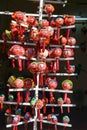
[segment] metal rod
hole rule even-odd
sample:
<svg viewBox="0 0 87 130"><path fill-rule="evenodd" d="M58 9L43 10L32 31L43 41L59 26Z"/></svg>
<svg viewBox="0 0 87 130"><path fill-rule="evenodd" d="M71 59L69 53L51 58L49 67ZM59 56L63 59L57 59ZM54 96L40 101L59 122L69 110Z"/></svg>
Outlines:
<svg viewBox="0 0 87 130"><path fill-rule="evenodd" d="M9 55L9 57L7 58L12 59L12 58L16 59L20 58L21 59L27 60L29 59L25 56L19 56L13 55ZM69 60L74 60L74 57L69 57L71 58L59 58L60 61L63 61L66 60L64 61ZM55 58L46 58L46 61L55 61L57 59ZM36 61L38 60L35 58L31 58L31 60ZM21 89L20 88L20 90L21 90Z"/></svg>
<svg viewBox="0 0 87 130"><path fill-rule="evenodd" d="M46 87L42 88L38 88L38 91L44 91L51 92L49 91L53 92L66 93L73 93L73 91L67 90L55 89L49 89ZM10 87L9 92L15 92L20 91L20 90L21 89L18 89L11 88ZM37 89L35 88L30 88L29 91L35 91ZM27 89L24 88L22 89L21 90L22 91L26 91Z"/></svg>
<svg viewBox="0 0 87 130"><path fill-rule="evenodd" d="M75 16L75 20L78 21L87 21L87 18L85 17L81 18L80 16L78 17L79 16ZM14 12L6 11L0 11L0 14L3 15L12 15L13 13ZM25 12L26 16L32 15L33 16L39 17L39 14L26 13ZM56 17L60 16L63 17L67 15L70 15L68 14L62 15L58 15L54 14L56 15L52 15L52 17ZM48 15L44 14L43 13L42 17L48 17Z"/></svg>
<svg viewBox="0 0 87 130"><path fill-rule="evenodd" d="M75 73L70 74L68 73L55 73L57 74L53 73L49 73L48 76L77 76L79 74Z"/></svg>
<svg viewBox="0 0 87 130"><path fill-rule="evenodd" d="M35 109L35 114L34 119L33 130L37 130L37 123L38 111L36 107ZM39 82L39 73L37 73L37 83L35 93L35 97L37 101L38 99L38 94Z"/></svg>
<svg viewBox="0 0 87 130"><path fill-rule="evenodd" d="M58 123L55 124L59 126L72 127L72 125L71 124L67 124L58 122ZM52 124L54 125L55 123L45 120L42 121L43 123ZM38 121L39 121L39 120L38 119Z"/></svg>

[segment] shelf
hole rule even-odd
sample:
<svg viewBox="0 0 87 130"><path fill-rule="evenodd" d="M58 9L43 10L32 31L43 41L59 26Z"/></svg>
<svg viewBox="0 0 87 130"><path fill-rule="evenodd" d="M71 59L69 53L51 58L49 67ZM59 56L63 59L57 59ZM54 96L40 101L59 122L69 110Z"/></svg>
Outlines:
<svg viewBox="0 0 87 130"><path fill-rule="evenodd" d="M67 2L67 0L64 1L60 0L55 1L51 0L44 0L44 3L48 3L55 4L66 4ZM30 2L30 1L35 2L39 2L39 0L26 0Z"/></svg>
<svg viewBox="0 0 87 130"><path fill-rule="evenodd" d="M22 121L15 125L17 126L25 124L32 122L34 122L34 119L30 119L30 120L26 122ZM15 126L13 124L10 124L6 125L6 128L9 128Z"/></svg>
<svg viewBox="0 0 87 130"><path fill-rule="evenodd" d="M10 44L15 44L22 45L22 43L17 41L5 41ZM49 46L54 48L57 47L64 47L61 45L53 44L49 43L51 44ZM66 45L64 46L67 48L79 48L79 45L72 46ZM33 46L37 45L34 43L32 43L24 42L24 45ZM4 40L0 40L0 43L4 43Z"/></svg>
<svg viewBox="0 0 87 130"><path fill-rule="evenodd" d="M58 122L58 123L55 124L59 126L72 127L72 125L71 124L67 124ZM54 126L55 123L45 120L43 120L42 123L53 124ZM39 122L41 121L39 120L38 120Z"/></svg>
<svg viewBox="0 0 87 130"><path fill-rule="evenodd" d="M32 104L26 102L20 103L8 101L3 101L5 102L1 102L4 104L14 105L18 105L29 106ZM62 107L76 107L76 105L74 104L63 104ZM60 105L56 104L46 104L47 107L52 107L52 106L56 107L60 107Z"/></svg>
<svg viewBox="0 0 87 130"><path fill-rule="evenodd" d="M11 55L7 58L11 59L14 58L14 59L18 59L19 58L24 60L28 60L29 59L25 56L21 56ZM71 58L59 58L60 61L63 61L66 60L64 61L69 60L74 60L74 57L69 57ZM46 58L46 61L55 61L57 59L55 58ZM36 61L38 60L35 58L31 58L31 60Z"/></svg>
<svg viewBox="0 0 87 130"><path fill-rule="evenodd" d="M87 18L85 17L75 16L75 21L87 21ZM0 11L0 15L12 15L13 13L14 12L6 11ZM39 17L39 14L27 13L26 12L26 16L32 15L33 16ZM52 15L52 17L59 17L57 16L63 17L67 15L68 15L70 14L66 14L64 15ZM44 14L43 13L43 17L48 17L48 15Z"/></svg>
<svg viewBox="0 0 87 130"><path fill-rule="evenodd" d="M38 88L38 91L44 91L51 92L49 91L53 92L66 93L72 93L74 92L69 90L65 90L53 89L48 89L47 87L45 88ZM11 88L10 87L9 92L15 92L22 91L26 91L28 89L23 88L19 89ZM29 91L33 91L37 89L36 88L33 88L29 89Z"/></svg>
<svg viewBox="0 0 87 130"><path fill-rule="evenodd" d="M22 102L24 103L13 102L9 101L6 101L2 102L3 104L16 105L21 105L26 106L30 106L30 103Z"/></svg>
<svg viewBox="0 0 87 130"><path fill-rule="evenodd" d="M50 73L46 75L51 76L77 76L79 74L75 73L70 74L68 73L55 73L57 74L54 73Z"/></svg>
<svg viewBox="0 0 87 130"><path fill-rule="evenodd" d="M74 104L63 104L62 107L76 107L76 105ZM56 107L60 107L60 105L56 104L46 104L47 107L53 107L51 106Z"/></svg>

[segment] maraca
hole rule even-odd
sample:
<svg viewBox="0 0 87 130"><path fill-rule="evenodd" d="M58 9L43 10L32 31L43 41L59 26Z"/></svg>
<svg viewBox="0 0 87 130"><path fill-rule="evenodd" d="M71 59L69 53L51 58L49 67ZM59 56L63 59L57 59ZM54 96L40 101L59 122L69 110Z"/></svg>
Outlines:
<svg viewBox="0 0 87 130"><path fill-rule="evenodd" d="M43 129L42 124L43 119L43 115L44 114L40 113L39 117L38 117L40 121L40 130L42 130Z"/></svg>
<svg viewBox="0 0 87 130"><path fill-rule="evenodd" d="M16 79L16 77L12 75L12 77L11 75L8 79L8 82L11 87L13 87L14 82Z"/></svg>
<svg viewBox="0 0 87 130"><path fill-rule="evenodd" d="M17 126L21 119L19 115L15 115L17 116L14 116L13 121L13 130L18 130L18 126Z"/></svg>
<svg viewBox="0 0 87 130"><path fill-rule="evenodd" d="M62 84L62 88L65 90L69 90L73 88L73 82L71 80L67 79L63 81ZM64 102L66 102L67 97L67 93L65 93L64 98Z"/></svg>
<svg viewBox="0 0 87 130"><path fill-rule="evenodd" d="M43 111L45 115L46 112L46 104L48 103L48 99L45 97L42 98L42 99L44 106Z"/></svg>
<svg viewBox="0 0 87 130"><path fill-rule="evenodd" d="M67 44L71 46L77 45L76 44L76 39L73 37L69 37L67 40Z"/></svg>
<svg viewBox="0 0 87 130"><path fill-rule="evenodd" d="M44 11L48 14L48 15L53 13L55 9L54 10L54 6L50 4L46 4L45 7Z"/></svg>
<svg viewBox="0 0 87 130"><path fill-rule="evenodd" d="M31 117L29 112L26 112L24 116L24 120L25 122L29 121L30 117Z"/></svg>
<svg viewBox="0 0 87 130"><path fill-rule="evenodd" d="M61 111L62 114L63 112L63 110L62 106L64 102L62 97L58 98L57 101L58 105L60 105Z"/></svg>
<svg viewBox="0 0 87 130"><path fill-rule="evenodd" d="M71 104L71 99L67 97L66 100L66 104ZM70 113L70 108L68 106L68 113Z"/></svg>
<svg viewBox="0 0 87 130"><path fill-rule="evenodd" d="M14 98L13 94L9 94L8 99L10 100L8 101L13 101L14 99Z"/></svg>
<svg viewBox="0 0 87 130"><path fill-rule="evenodd" d="M24 83L23 79L19 78L16 78L16 79L13 84L13 87L18 88L16 89L23 88L24 87ZM20 92L21 91L17 92L17 102L22 102L22 97L20 93Z"/></svg>
<svg viewBox="0 0 87 130"><path fill-rule="evenodd" d="M74 65L70 65L69 68L66 68L66 72L69 73L74 73L75 71L75 66Z"/></svg>
<svg viewBox="0 0 87 130"><path fill-rule="evenodd" d="M61 17L57 17L55 21L55 22L57 29L57 33L58 39L59 41L60 33L60 29L61 27L64 23L64 19Z"/></svg>
<svg viewBox="0 0 87 130"><path fill-rule="evenodd" d="M61 39L61 43L63 46L67 44L67 38L63 36Z"/></svg>
<svg viewBox="0 0 87 130"><path fill-rule="evenodd" d="M57 125L56 125L58 121L57 117L55 115L51 115L53 116L50 118L52 118L52 122L53 122L55 126L55 130L57 130Z"/></svg>
<svg viewBox="0 0 87 130"><path fill-rule="evenodd" d="M42 21L41 27L44 28L49 26L49 24L48 20L44 19Z"/></svg>
<svg viewBox="0 0 87 130"><path fill-rule="evenodd" d="M56 71L59 70L60 66L59 65L59 58L61 57L62 53L62 49L60 48L55 48L53 51L53 55L56 59L56 68L54 69L53 67L53 72L57 72ZM55 63L54 62L54 64L55 64ZM57 70L55 70L55 69L56 69Z"/></svg>
<svg viewBox="0 0 87 130"><path fill-rule="evenodd" d="M38 110L38 117L40 117L40 109L42 109L44 105L42 100L40 99L39 98L36 102L36 105L35 106Z"/></svg>
<svg viewBox="0 0 87 130"><path fill-rule="evenodd" d="M9 115L11 115L11 111L12 110L8 109L7 108L6 113L8 116L6 122L7 120L7 124L13 123L12 122L12 117Z"/></svg>
<svg viewBox="0 0 87 130"><path fill-rule="evenodd" d="M71 48L67 48L63 49L63 57L66 58L72 57L74 54L74 50ZM70 60L67 60L66 63L66 69L69 70L70 68Z"/></svg>
<svg viewBox="0 0 87 130"><path fill-rule="evenodd" d="M27 18L26 23L27 21L28 26L33 26L35 21L35 17L31 15L30 14Z"/></svg>
<svg viewBox="0 0 87 130"><path fill-rule="evenodd" d="M1 94L0 97L0 109L3 109L3 103L5 99L5 95L3 94Z"/></svg>
<svg viewBox="0 0 87 130"><path fill-rule="evenodd" d="M43 51L42 48L39 53L38 51L37 54L38 59L46 59L48 55L48 50L46 48L43 53Z"/></svg>
<svg viewBox="0 0 87 130"><path fill-rule="evenodd" d="M63 118L63 122L65 125L69 123L70 122L70 118L68 116L64 116ZM64 126L64 130L66 129L66 126Z"/></svg>
<svg viewBox="0 0 87 130"><path fill-rule="evenodd" d="M20 22L26 21L26 17L25 13L20 11L15 11L17 12L14 12L11 16L15 21Z"/></svg>
<svg viewBox="0 0 87 130"><path fill-rule="evenodd" d="M64 23L68 26L75 24L75 16L66 15L64 19ZM70 34L70 28L68 28L66 36L67 40L68 39Z"/></svg>
<svg viewBox="0 0 87 130"><path fill-rule="evenodd" d="M43 72L47 71L46 70L46 66L47 67L45 62L38 62L37 68L38 70L39 73L40 71L40 78L39 76L40 81L39 79L40 82L39 83L42 87L43 83Z"/></svg>
<svg viewBox="0 0 87 130"><path fill-rule="evenodd" d="M56 89L58 85L57 81L54 79L50 79L52 80L48 80L48 88L52 89Z"/></svg>
<svg viewBox="0 0 87 130"><path fill-rule="evenodd" d="M18 45L13 45L10 49L8 53L8 55L16 55L18 60L18 65L19 69L18 67L19 71L22 71L22 59L21 61L20 56L24 56L25 54L25 50L22 46ZM12 66L15 67L15 62L14 64L15 59L13 57L12 62Z"/></svg>

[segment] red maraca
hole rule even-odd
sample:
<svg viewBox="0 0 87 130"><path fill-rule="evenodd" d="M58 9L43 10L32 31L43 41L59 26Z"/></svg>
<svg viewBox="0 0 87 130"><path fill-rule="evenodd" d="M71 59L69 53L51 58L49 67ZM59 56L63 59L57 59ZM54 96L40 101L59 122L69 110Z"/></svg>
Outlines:
<svg viewBox="0 0 87 130"><path fill-rule="evenodd" d="M66 58L72 57L74 54L74 50L71 48L67 48L63 50L63 56Z"/></svg>
<svg viewBox="0 0 87 130"><path fill-rule="evenodd" d="M13 40L17 40L18 38L19 28L19 24L12 21L10 24L11 32L12 41Z"/></svg>
<svg viewBox="0 0 87 130"><path fill-rule="evenodd" d="M57 101L58 105L60 105L61 111L62 114L63 112L63 110L62 106L64 102L62 97L58 98Z"/></svg>
<svg viewBox="0 0 87 130"><path fill-rule="evenodd" d="M35 56L35 49L33 48L27 48L25 52L25 56L27 56L28 60L28 65L30 62L31 58L34 58Z"/></svg>
<svg viewBox="0 0 87 130"><path fill-rule="evenodd" d="M56 89L58 85L57 81L54 79L52 79L48 81L48 88L52 89Z"/></svg>
<svg viewBox="0 0 87 130"><path fill-rule="evenodd" d="M65 115L63 118L63 123L65 124L64 129L65 130L66 128L66 123L67 125L70 121L70 118L69 117Z"/></svg>
<svg viewBox="0 0 87 130"><path fill-rule="evenodd" d="M15 21L20 22L26 21L26 17L25 13L24 13L20 11L17 11L13 13L12 16L12 17Z"/></svg>
<svg viewBox="0 0 87 130"><path fill-rule="evenodd" d="M43 85L43 72L47 71L46 70L46 63L44 62L38 62L38 66L37 67L39 73L40 71L40 81L39 79L40 83L38 84Z"/></svg>
<svg viewBox="0 0 87 130"><path fill-rule="evenodd" d="M35 21L35 17L31 15L29 16L28 16L26 21L29 26L33 26Z"/></svg>
<svg viewBox="0 0 87 130"><path fill-rule="evenodd" d="M63 81L62 84L62 88L65 90L69 90L73 88L73 82L71 80L67 79ZM67 97L67 93L65 93L64 98L64 102L66 102Z"/></svg>
<svg viewBox="0 0 87 130"><path fill-rule="evenodd" d="M63 51L63 56L66 58L72 57L74 54L74 50L71 48L65 48ZM69 70L70 68L70 61L68 59L66 62L66 69Z"/></svg>
<svg viewBox="0 0 87 130"><path fill-rule="evenodd" d="M32 73L36 73L38 69L38 62L31 62L28 66L29 71Z"/></svg>
<svg viewBox="0 0 87 130"><path fill-rule="evenodd" d="M67 40L67 44L71 46L77 45L76 44L76 39L73 37L69 37Z"/></svg>
<svg viewBox="0 0 87 130"><path fill-rule="evenodd" d="M75 16L70 15L66 15L68 16L65 16L64 21L65 24L69 26L75 24Z"/></svg>
<svg viewBox="0 0 87 130"><path fill-rule="evenodd" d="M67 97L66 100L66 104L71 104L71 99ZM68 113L70 113L70 108L68 106Z"/></svg>
<svg viewBox="0 0 87 130"><path fill-rule="evenodd" d="M55 10L53 5L49 4L46 4L45 7L45 9L44 9L47 14L52 14L54 11Z"/></svg>
<svg viewBox="0 0 87 130"><path fill-rule="evenodd" d="M57 130L57 125L56 125L58 122L58 120L56 116L54 115L52 115L52 122L53 122L55 126L55 130Z"/></svg>
<svg viewBox="0 0 87 130"><path fill-rule="evenodd" d="M58 85L57 81L54 79L52 79L48 81L48 88L52 89L56 89ZM50 103L52 103L52 105L55 101L55 99L52 92L50 90ZM52 112L54 112L54 107L52 107Z"/></svg>
<svg viewBox="0 0 87 130"><path fill-rule="evenodd" d="M41 27L44 28L49 26L49 22L45 19L43 19L42 22Z"/></svg>
<svg viewBox="0 0 87 130"><path fill-rule="evenodd" d="M59 58L61 57L62 53L62 49L60 48L55 48L53 51L53 55L56 59L56 71L59 70L60 66L59 68ZM54 69L53 72L55 72Z"/></svg>
<svg viewBox="0 0 87 130"><path fill-rule="evenodd" d="M4 93L3 95L2 93L0 96L0 110L3 109L3 104L5 97Z"/></svg>
<svg viewBox="0 0 87 130"><path fill-rule="evenodd" d="M44 114L40 113L39 117L38 117L40 121L40 130L42 130L43 129L42 124L43 119L43 115Z"/></svg>
<svg viewBox="0 0 87 130"><path fill-rule="evenodd" d="M38 117L40 117L40 109L42 109L44 105L42 100L40 99L39 98L36 102L36 105L35 105L38 110Z"/></svg>
<svg viewBox="0 0 87 130"><path fill-rule="evenodd" d="M39 40L39 32L37 28L32 28L34 29L31 29L30 35L29 39L30 37L36 44Z"/></svg>
<svg viewBox="0 0 87 130"><path fill-rule="evenodd" d="M70 65L69 68L66 68L66 72L69 73L74 73L75 71L75 66L74 65Z"/></svg>
<svg viewBox="0 0 87 130"><path fill-rule="evenodd" d="M73 16L67 15L66 17L65 15L64 22L67 26L69 26L75 24L75 16ZM68 28L66 36L67 40L68 39L70 34L70 28Z"/></svg>
<svg viewBox="0 0 87 130"><path fill-rule="evenodd" d="M63 46L67 44L67 38L63 36L61 39L61 43Z"/></svg>
<svg viewBox="0 0 87 130"><path fill-rule="evenodd" d="M46 59L46 58L48 55L48 50L46 48L43 53L42 49L41 48L40 52L37 52L37 57L40 59Z"/></svg>
<svg viewBox="0 0 87 130"><path fill-rule="evenodd" d="M44 106L43 111L45 115L46 112L46 104L48 103L48 99L45 97L42 98L42 99Z"/></svg>
<svg viewBox="0 0 87 130"><path fill-rule="evenodd" d="M23 79L19 78L16 78L16 79L13 84L13 87L18 88L16 89L23 88L24 87L24 83ZM22 98L20 91L18 91L17 94L17 102L22 102L23 99Z"/></svg>
<svg viewBox="0 0 87 130"><path fill-rule="evenodd" d="M18 126L17 126L20 121L21 120L19 115L15 115L17 116L14 116L13 121L13 130L18 130Z"/></svg>
<svg viewBox="0 0 87 130"><path fill-rule="evenodd" d="M25 54L25 50L22 46L18 45L13 45L10 49L8 53L8 55L12 55L10 54L17 56L18 60L18 64L19 68L18 68L20 72L22 69L22 59L21 61L20 56L24 56ZM14 61L15 59L13 57L12 62L13 67L15 67Z"/></svg>
<svg viewBox="0 0 87 130"><path fill-rule="evenodd" d="M57 17L59 18L56 18L55 22L57 29L58 33L57 31L58 40L59 40L60 34L60 29L61 27L64 23L64 19L61 17Z"/></svg>

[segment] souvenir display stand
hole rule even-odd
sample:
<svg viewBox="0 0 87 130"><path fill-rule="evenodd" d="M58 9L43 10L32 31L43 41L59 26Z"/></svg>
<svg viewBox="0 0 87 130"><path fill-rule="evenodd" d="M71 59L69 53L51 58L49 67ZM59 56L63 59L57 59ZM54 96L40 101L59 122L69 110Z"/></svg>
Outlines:
<svg viewBox="0 0 87 130"><path fill-rule="evenodd" d="M11 75L8 80L8 90L9 88L8 97L9 101L5 101L4 95L0 96L1 107L3 107L3 104L7 104L8 108L5 114L8 120L6 127L8 128L12 127L13 130L17 130L19 125L25 124L25 130L28 130L29 123L33 122L33 130L43 129L42 124L44 123L48 125L50 130L50 125L54 125L54 129L57 130L58 126L62 126L65 130L67 126L68 127L72 127L68 114L70 113L70 107L75 107L76 105L72 103L71 99L68 96L69 92L71 94L74 92L70 89L73 89L73 83L71 79L72 76L76 76L75 70L75 66L70 64L74 59L74 48L79 48L76 44L76 39L70 35L70 29L75 27L75 16L67 15L53 15L54 10L55 10L53 6L48 3L55 3L55 1L47 1L39 0L39 14L32 14L24 13L20 11L14 12L0 12L0 14L11 15L13 20L12 20L10 25L12 30L8 31L6 30L3 36L3 40L0 40L3 43L2 48L4 52L7 43L11 43L11 47L8 52L8 57L12 64L13 68L17 66L19 71L21 71L27 67L33 78L29 77L28 78L18 77ZM15 105L15 112L12 110L11 112L11 105ZM59 81L62 83L58 83L58 77L65 77ZM65 114L63 109L65 106L67 109L67 113ZM66 34L62 34L61 30L66 30ZM32 90L34 93L34 97L30 97ZM23 115L21 110L19 106L23 106ZM55 107L60 109L57 114L55 108ZM61 121L58 117L59 115L63 116ZM27 107L32 109L30 111L27 110ZM49 111L47 111L48 108L53 108ZM60 64L62 64L63 68L60 67ZM39 121L39 129L37 124ZM57 97L57 99L55 98L54 93ZM13 119L10 122L9 119ZM64 4L64 0L63 2L62 4ZM62 71L63 69L64 73ZM57 94L60 93L60 95ZM25 36L26 33L26 38ZM27 36L28 33L28 38Z"/></svg>

